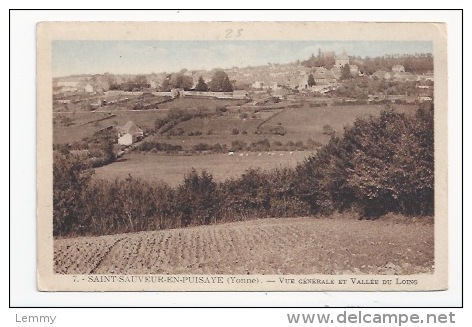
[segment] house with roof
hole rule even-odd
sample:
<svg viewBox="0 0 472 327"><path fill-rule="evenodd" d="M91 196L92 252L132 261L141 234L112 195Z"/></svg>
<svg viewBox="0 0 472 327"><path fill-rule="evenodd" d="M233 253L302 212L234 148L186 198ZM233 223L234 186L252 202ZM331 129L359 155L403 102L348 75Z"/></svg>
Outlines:
<svg viewBox="0 0 472 327"><path fill-rule="evenodd" d="M260 81L254 81L254 82L251 86L252 88L257 89L261 89L263 87L264 83Z"/></svg>
<svg viewBox="0 0 472 327"><path fill-rule="evenodd" d="M418 101L421 103L427 101L432 101L433 99L432 95L427 93L423 93L425 94L419 94L418 97Z"/></svg>
<svg viewBox="0 0 472 327"><path fill-rule="evenodd" d="M297 86L295 87L299 90L305 90L309 88L308 81L308 75L305 75L300 78Z"/></svg>
<svg viewBox="0 0 472 327"><path fill-rule="evenodd" d="M417 81L434 81L434 74L432 73L424 73L426 74L418 75L417 76Z"/></svg>
<svg viewBox="0 0 472 327"><path fill-rule="evenodd" d="M397 64L392 67L392 72L397 73L404 73L405 71L405 69L403 65L401 65Z"/></svg>
<svg viewBox="0 0 472 327"><path fill-rule="evenodd" d="M128 146L142 139L144 135L144 133L142 129L137 126L134 122L130 121L128 121L125 125L117 127L118 135L118 144Z"/></svg>
<svg viewBox="0 0 472 327"><path fill-rule="evenodd" d="M331 70L331 71L334 75L336 79L340 79L342 75L341 68L337 67L333 67Z"/></svg>
<svg viewBox="0 0 472 327"><path fill-rule="evenodd" d="M397 80L402 81L416 81L417 79L416 75L411 74L413 73L405 72L398 72L394 74L393 73L393 77Z"/></svg>
<svg viewBox="0 0 472 327"><path fill-rule="evenodd" d="M359 69L357 65L349 65L351 77L352 76L354 77L359 75Z"/></svg>
<svg viewBox="0 0 472 327"><path fill-rule="evenodd" d="M342 54L335 57L335 62L334 66L340 68L345 66L346 64L349 65L349 58L346 53L347 52L343 52Z"/></svg>
<svg viewBox="0 0 472 327"><path fill-rule="evenodd" d="M336 77L334 73L330 70L325 69L327 68L322 67L318 67L313 74L314 79L316 84L331 84L336 83Z"/></svg>
<svg viewBox="0 0 472 327"><path fill-rule="evenodd" d="M94 91L94 87L89 83L87 83L84 87L84 92L91 93L95 92Z"/></svg>
<svg viewBox="0 0 472 327"><path fill-rule="evenodd" d="M383 70L378 70L372 74L371 77L375 77L379 79L388 79L392 78L392 77L391 73L387 72Z"/></svg>
<svg viewBox="0 0 472 327"><path fill-rule="evenodd" d="M279 98L281 100L283 99L290 93L289 90L288 90L284 88L277 88L277 89L273 91L272 96Z"/></svg>

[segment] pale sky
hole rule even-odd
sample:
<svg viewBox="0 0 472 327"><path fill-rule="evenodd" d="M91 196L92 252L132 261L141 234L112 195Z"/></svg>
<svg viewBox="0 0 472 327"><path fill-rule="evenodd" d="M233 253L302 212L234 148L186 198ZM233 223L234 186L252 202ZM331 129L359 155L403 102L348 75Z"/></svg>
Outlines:
<svg viewBox="0 0 472 327"><path fill-rule="evenodd" d="M269 63L289 63L298 60L306 60L313 54L317 55L319 47L324 51L334 51L339 54L344 51L351 56L373 57L391 54L433 53L433 42L417 41L271 41L266 40L256 41L148 41L101 41L85 40L77 41L61 40L52 42L52 72L54 77L78 74L101 74L105 72L119 74L144 74L164 72L175 72L185 68L189 70L238 67L265 65Z"/></svg>

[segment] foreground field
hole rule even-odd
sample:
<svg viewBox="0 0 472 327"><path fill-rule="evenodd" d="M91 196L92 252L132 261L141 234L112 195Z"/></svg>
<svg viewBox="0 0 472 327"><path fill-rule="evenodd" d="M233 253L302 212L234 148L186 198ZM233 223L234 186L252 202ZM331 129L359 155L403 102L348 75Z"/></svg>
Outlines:
<svg viewBox="0 0 472 327"><path fill-rule="evenodd" d="M54 272L61 274L407 274L432 273L434 269L434 226L429 219L422 219L416 222L392 219L371 221L342 218L338 219L290 218L288 219L266 219L209 226L203 226L181 229L107 236L60 239L54 241Z"/></svg>
<svg viewBox="0 0 472 327"><path fill-rule="evenodd" d="M148 181L163 181L172 186L177 186L183 181L185 174L189 173L193 167L199 172L205 170L212 175L216 181L222 181L231 178L239 178L248 168L259 168L263 170L268 170L283 167L295 167L297 163L302 161L313 153L309 151L294 151L291 156L289 152L272 152L269 156L266 151L261 153L253 152L237 153L233 156L228 156L228 154L214 154L187 156L179 155L137 154L133 153L125 156L122 161L118 161L108 165L95 169L95 178L112 181L116 179L123 179L131 176L137 178L141 178Z"/></svg>

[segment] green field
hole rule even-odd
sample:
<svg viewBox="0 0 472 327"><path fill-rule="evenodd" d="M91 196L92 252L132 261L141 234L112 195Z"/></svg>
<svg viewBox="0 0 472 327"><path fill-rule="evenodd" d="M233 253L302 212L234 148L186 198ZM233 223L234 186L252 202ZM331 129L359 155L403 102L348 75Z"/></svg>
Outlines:
<svg viewBox="0 0 472 327"><path fill-rule="evenodd" d="M139 154L134 153L128 154L118 161L108 165L95 169L95 173L94 178L112 181L116 179L125 179L130 175L136 178L141 178L148 181L163 181L172 186L178 186L183 180L185 175L194 167L198 172L205 170L213 175L214 179L218 181L222 181L231 178L239 178L248 168L260 168L264 170L274 169L278 167L295 167L297 163L302 161L313 153L309 151L295 151L291 156L289 152L270 152L274 155L270 155L265 152L258 153L254 152L235 153L234 157L227 154L216 154L185 156L181 155Z"/></svg>
<svg viewBox="0 0 472 327"><path fill-rule="evenodd" d="M325 125L329 125L336 133L339 137L343 132L345 126L352 125L356 118L368 117L370 115L375 116L379 116L381 110L385 109L385 105L367 105L345 106L331 106L310 108L307 104L303 107L299 108L287 108L281 113L266 121L260 128L268 130L280 124L288 133L284 136L303 141L310 137L311 138L322 143L326 143L329 139L329 135L323 134L323 129ZM399 112L414 112L417 107L413 105L398 105L396 107Z"/></svg>
<svg viewBox="0 0 472 327"><path fill-rule="evenodd" d="M173 100L159 105L159 109L180 109L197 108L214 109L217 107L232 106L236 106L241 105L247 102L246 100L228 99L205 98L189 97L184 97L182 98L177 98Z"/></svg>
<svg viewBox="0 0 472 327"><path fill-rule="evenodd" d="M154 123L156 119L166 117L168 110L147 110L145 111L121 111L99 112L87 112L65 113L55 113L53 117L56 118L57 123L53 127L53 143L58 144L71 143L75 141L80 141L86 137L91 137L97 131L110 125L117 126L123 125L130 120L134 122L143 129L150 129L154 127ZM72 120L72 125L66 126L60 123L62 117L68 117ZM103 118L108 118L103 120Z"/></svg>
<svg viewBox="0 0 472 327"><path fill-rule="evenodd" d="M55 110L53 116L56 122L53 127L53 144L60 144L70 143L81 140L86 137L90 137L97 131L110 125L117 126L124 125L127 121L132 121L144 130L148 130L153 129L156 119L164 118L171 109L187 109L191 108L212 109L219 107L240 105L246 102L245 100L233 100L205 98L180 98L164 103L158 105L158 110L132 110L134 105L141 100L139 96L129 96L129 101L119 103L103 107L95 111L77 109L74 111L72 105L68 105L72 109L60 112ZM235 122L220 120L215 116L216 121L211 123L216 126L225 126L230 125ZM185 128L193 129L193 124L199 126L205 123L195 120L195 122L187 122L191 125ZM152 100L161 101L159 97L150 97L142 100L145 104ZM67 125L60 122L65 117L71 120ZM122 96L113 96L106 99L124 98ZM253 126L254 122L242 125ZM240 128L247 128L243 126Z"/></svg>
<svg viewBox="0 0 472 327"><path fill-rule="evenodd" d="M191 150L193 146L199 143L206 143L210 145L218 143L225 144L230 148L232 142L236 140L250 143L266 139L271 143L276 142L286 143L302 141L305 145L309 139L325 145L331 137L323 131L326 126L330 126L338 136L342 135L345 126L352 125L356 118L372 116L378 116L385 106L380 105L334 106L311 108L307 105L300 108L277 109L259 112L253 115L254 109L247 109L248 116L244 116L237 112L227 112L222 115L208 118L196 118L179 123L172 130L183 130L183 136L165 136L159 135L151 136L149 140L181 145L186 150ZM396 110L403 112L413 112L417 109L415 105L399 105ZM282 126L286 132L283 136L274 134L269 131L278 126ZM195 136L188 136L190 132L200 131L203 135ZM238 134L233 134L233 129L237 130ZM256 130L261 132L256 135Z"/></svg>
<svg viewBox="0 0 472 327"><path fill-rule="evenodd" d="M230 150L232 142L236 140L244 142L248 145L253 142L265 139L269 140L272 150L278 149L271 146L275 143L279 142L284 145L290 141L301 141L306 145L309 138L322 144L327 142L330 136L323 133L324 126L329 125L338 135L342 134L345 126L353 123L356 118L372 115L376 117L385 106L371 105L362 106L335 106L312 108L308 106L265 112L265 119L249 117L242 118L240 113L234 112L226 112L222 115L205 118L196 118L179 123L174 127L182 130L186 133L180 136L152 135L146 139L164 143L168 143L182 146L183 150L190 151L199 143L226 145ZM213 175L216 180L239 177L246 169L251 168L271 169L281 166L293 167L315 151L314 147L311 151L296 151L291 155L287 152L281 152L274 155L268 155L263 151L259 157L259 152L245 152L243 158L237 153L234 157L227 154L194 154L193 156L175 155L128 153L118 161L107 166L96 169L96 178L111 180L118 178L125 178L130 175L148 180L162 180L173 186L178 185L183 179L184 175L193 167L198 171L205 169ZM151 118L151 113L143 112L127 112L121 114L120 118L124 121L134 117L153 121L155 116ZM260 124L265 131L277 126L283 126L287 133L283 136L272 134L254 134ZM405 112L413 112L416 106L399 106L397 110ZM193 136L187 136L191 131L200 131L203 135ZM233 128L239 129L239 134L235 135L231 132Z"/></svg>

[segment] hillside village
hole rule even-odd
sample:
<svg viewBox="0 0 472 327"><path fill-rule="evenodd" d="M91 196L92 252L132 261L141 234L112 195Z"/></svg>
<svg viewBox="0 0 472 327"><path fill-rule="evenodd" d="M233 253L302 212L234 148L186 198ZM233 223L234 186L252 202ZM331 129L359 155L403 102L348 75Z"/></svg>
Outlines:
<svg viewBox="0 0 472 327"><path fill-rule="evenodd" d="M305 62L298 62L287 64L269 64L264 66L222 69L227 75L231 82L235 97L243 97L266 93L281 99L293 93L311 93L317 95L331 93L341 86L345 81L350 79L363 81L363 77L373 80L382 80L387 82L406 83L415 83L415 87L423 92L409 92L418 95L431 96L430 88L435 77L432 70L423 71L419 73L408 71L403 64L395 64L390 67L383 67L369 73L364 61L358 58L348 56L345 52L337 55L331 52L324 53L320 52L318 58L331 58L332 63L321 66L311 66ZM190 92L194 91L200 77L208 86L211 82L211 78L217 69L211 71L201 70L188 70L184 69L174 74L161 73L135 76L106 74L100 75L84 75L55 78L53 82L53 95L56 104L66 104L74 101L78 102L97 98L101 95L113 95L113 91L142 92L167 92L155 95L181 96L193 94L163 89L164 85L171 75L180 74L191 82L182 90ZM370 100L384 98L384 95L405 95L403 94L386 94L384 92L368 94ZM91 106L101 106L98 101ZM207 96L219 96L213 93ZM329 60L318 60L323 63ZM82 96L77 99L77 94ZM231 96L226 93L225 97ZM201 96L206 94L197 94Z"/></svg>
<svg viewBox="0 0 472 327"><path fill-rule="evenodd" d="M128 75L102 74L61 77L53 79L54 143L56 147L66 145L77 150L87 150L88 155L94 157L94 165L100 166L109 162L110 158L123 155L130 146L144 141L166 138L164 145L156 146L157 151L192 153L196 151L224 152L252 147L240 145L267 141L267 137L286 135L286 145L280 147L278 139L271 147L264 146L265 149L313 150L318 145L326 142L335 131L329 123L319 127L315 125L300 128L315 131L301 134L290 128L290 122L276 121L274 117L289 110L300 108L296 113L300 115L314 115L303 123L307 124L319 114L314 108L329 107L334 114L340 106L352 105L353 114L358 109L379 112L375 105L395 104L400 105L413 105L434 99L434 74L432 68L432 57L428 55L402 56L390 56L379 58L360 58L343 53L325 52L320 51L317 56L313 55L308 60L285 64L269 63L263 66L206 70L183 70L173 73L155 73L144 75ZM103 140L121 146L108 149ZM90 155L90 150L98 147L95 156ZM342 130L343 126L339 124L337 131Z"/></svg>

